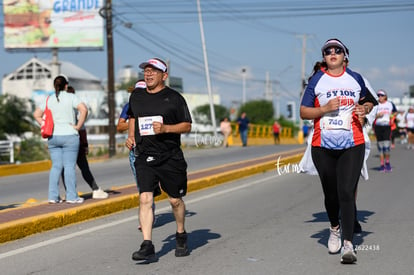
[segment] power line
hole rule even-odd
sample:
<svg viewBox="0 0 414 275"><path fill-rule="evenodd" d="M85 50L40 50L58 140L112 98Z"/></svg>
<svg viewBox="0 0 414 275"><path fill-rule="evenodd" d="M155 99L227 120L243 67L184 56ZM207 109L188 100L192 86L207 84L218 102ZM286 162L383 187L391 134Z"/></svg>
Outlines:
<svg viewBox="0 0 414 275"><path fill-rule="evenodd" d="M405 1L382 1L384 2L374 1L354 2L352 1L337 3L322 1L311 1L313 2L304 1L278 2L246 3L238 2L232 6L229 4L223 4L219 5L213 1L207 1L203 6L203 14L205 14L205 21L228 21L230 16L233 20L236 19L245 21L259 19L266 19L270 18L275 19L286 17L326 16L339 14L344 15L378 13L386 13L400 11L410 11L414 10L414 3ZM168 4L164 2L163 9L159 9L159 1L153 1L145 4L140 4L140 13L152 13L151 9L157 9L157 22L163 22L176 23L193 22L196 12L193 6L187 5L182 1L176 5L175 1ZM120 11L124 14L136 13L136 11L127 10L120 7ZM145 23L145 21L141 20L139 16L135 16L135 22ZM186 3L192 3L191 1Z"/></svg>

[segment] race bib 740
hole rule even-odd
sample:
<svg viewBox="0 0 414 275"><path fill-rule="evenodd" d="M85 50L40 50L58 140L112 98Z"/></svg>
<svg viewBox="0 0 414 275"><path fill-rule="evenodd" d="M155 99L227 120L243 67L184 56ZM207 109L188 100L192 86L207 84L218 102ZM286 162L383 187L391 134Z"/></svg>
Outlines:
<svg viewBox="0 0 414 275"><path fill-rule="evenodd" d="M342 113L336 116L324 116L321 121L322 123L321 122L322 129L329 130L350 130L351 128L351 122L352 116L348 113Z"/></svg>

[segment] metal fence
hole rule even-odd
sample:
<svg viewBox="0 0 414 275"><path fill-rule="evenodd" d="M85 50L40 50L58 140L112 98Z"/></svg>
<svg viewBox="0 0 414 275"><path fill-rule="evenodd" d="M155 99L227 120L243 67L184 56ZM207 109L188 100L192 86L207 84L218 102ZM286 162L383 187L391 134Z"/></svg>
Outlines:
<svg viewBox="0 0 414 275"><path fill-rule="evenodd" d="M7 159L9 159L8 163L14 163L14 149L13 142L11 141L6 140L4 141L0 141L0 156L6 156L10 157ZM0 162L1 164L1 159Z"/></svg>

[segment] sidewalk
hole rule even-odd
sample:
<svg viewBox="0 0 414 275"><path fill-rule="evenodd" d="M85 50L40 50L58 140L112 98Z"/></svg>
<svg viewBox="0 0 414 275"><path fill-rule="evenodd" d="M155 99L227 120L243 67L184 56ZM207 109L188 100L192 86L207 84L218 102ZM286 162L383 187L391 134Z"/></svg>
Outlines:
<svg viewBox="0 0 414 275"><path fill-rule="evenodd" d="M135 184L114 189L106 190L110 195L108 199L96 201L91 199L91 194L84 195L85 201L83 204L68 204L64 203L51 205L47 203L32 205L24 205L20 207L11 208L0 211L0 243L19 239L37 233L75 223L139 206L138 194ZM188 174L188 192L198 190L266 171L276 170L275 166L277 161L273 155L230 164L193 172ZM295 163L299 162L304 152L304 148L284 152L280 154L280 164ZM164 193L157 197L156 201L162 200L167 198L166 194Z"/></svg>

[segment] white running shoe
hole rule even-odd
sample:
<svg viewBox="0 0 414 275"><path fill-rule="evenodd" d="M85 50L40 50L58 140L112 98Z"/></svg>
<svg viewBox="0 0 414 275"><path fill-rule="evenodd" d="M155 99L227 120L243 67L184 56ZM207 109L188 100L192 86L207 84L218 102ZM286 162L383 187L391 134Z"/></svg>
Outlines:
<svg viewBox="0 0 414 275"><path fill-rule="evenodd" d="M92 198L95 199L104 199L108 198L109 194L101 189L101 188L98 189L93 191L93 193Z"/></svg>
<svg viewBox="0 0 414 275"><path fill-rule="evenodd" d="M339 229L332 229L330 226L330 234L328 242L328 245L329 253L334 254L339 252L341 248L341 235L339 227L337 228Z"/></svg>
<svg viewBox="0 0 414 275"><path fill-rule="evenodd" d="M66 203L73 204L80 204L84 202L84 198L80 197L79 197L74 200L67 200Z"/></svg>
<svg viewBox="0 0 414 275"><path fill-rule="evenodd" d="M62 203L62 200L60 199L56 199L58 200L49 200L48 203L51 204L57 204Z"/></svg>
<svg viewBox="0 0 414 275"><path fill-rule="evenodd" d="M344 246L342 247L341 254L341 263L346 264L351 264L357 261L356 253L355 252L353 248L353 244L350 242L344 242Z"/></svg>

